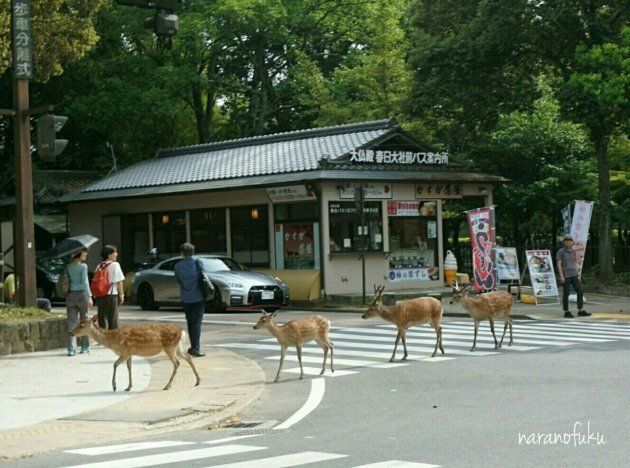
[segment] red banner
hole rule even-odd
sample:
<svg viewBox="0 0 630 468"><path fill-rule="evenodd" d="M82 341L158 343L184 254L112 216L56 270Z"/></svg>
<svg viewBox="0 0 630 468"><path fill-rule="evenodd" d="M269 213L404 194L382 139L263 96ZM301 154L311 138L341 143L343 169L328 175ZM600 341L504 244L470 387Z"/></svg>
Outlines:
<svg viewBox="0 0 630 468"><path fill-rule="evenodd" d="M495 239L494 212L494 207L486 207L466 212L471 236L471 241L473 268L474 284L474 290L491 290L495 288L496 280L493 246Z"/></svg>

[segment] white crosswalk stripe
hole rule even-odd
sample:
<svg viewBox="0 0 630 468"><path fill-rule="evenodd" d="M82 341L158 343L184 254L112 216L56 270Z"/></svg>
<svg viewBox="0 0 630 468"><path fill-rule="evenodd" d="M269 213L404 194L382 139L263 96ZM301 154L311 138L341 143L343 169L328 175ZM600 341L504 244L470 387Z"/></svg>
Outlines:
<svg viewBox="0 0 630 468"><path fill-rule="evenodd" d="M150 449L175 447L194 444L193 442L171 441L161 441L157 442L147 442L123 444L114 445L71 450L65 451L69 453L92 456L120 453Z"/></svg>
<svg viewBox="0 0 630 468"><path fill-rule="evenodd" d="M215 468L282 468L314 463L346 457L347 455L319 452L306 451L297 453L248 461L238 462L220 465L211 465Z"/></svg>
<svg viewBox="0 0 630 468"><path fill-rule="evenodd" d="M352 468L439 468L441 465L436 465L423 463L419 463L409 462L397 460L391 460L389 461L381 462L364 465L356 466Z"/></svg>
<svg viewBox="0 0 630 468"><path fill-rule="evenodd" d="M481 322L477 340L477 351L470 352L474 336L474 325L472 321L457 320L452 322L442 322L445 356L439 352L435 358L431 357L435 343L435 331L429 326L415 327L407 330L407 349L410 355L408 361L389 363L396 336L396 326L382 323L368 327L332 327L329 335L334 344L335 366L340 372L330 373L328 356L326 376L340 376L353 374L364 368L390 368L420 362L438 363L464 357L480 357L511 353L538 351L551 347L562 347L630 340L630 327L613 323L598 323L574 322L541 322L526 320L513 322L514 345L509 346L509 329L507 332L501 349L496 350L488 322ZM274 352L261 358L268 360L279 361L279 345L274 337L266 337L251 343L228 343L213 346L229 348ZM324 352L317 344L309 343L302 347L304 373L308 375L319 375ZM289 347L285 361L294 363L298 361L295 349ZM496 321L495 332L499 340L503 332L503 321ZM403 346L400 342L397 353L398 360L402 357ZM282 370L288 372L300 372L299 367Z"/></svg>

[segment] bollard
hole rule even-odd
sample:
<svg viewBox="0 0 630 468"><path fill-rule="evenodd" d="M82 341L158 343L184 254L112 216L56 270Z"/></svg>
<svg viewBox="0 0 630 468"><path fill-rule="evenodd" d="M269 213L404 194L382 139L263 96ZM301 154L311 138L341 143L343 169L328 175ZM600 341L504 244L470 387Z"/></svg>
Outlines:
<svg viewBox="0 0 630 468"><path fill-rule="evenodd" d="M383 293L381 297L383 305L388 306L395 306L396 304L396 294L394 293L389 292L387 293Z"/></svg>

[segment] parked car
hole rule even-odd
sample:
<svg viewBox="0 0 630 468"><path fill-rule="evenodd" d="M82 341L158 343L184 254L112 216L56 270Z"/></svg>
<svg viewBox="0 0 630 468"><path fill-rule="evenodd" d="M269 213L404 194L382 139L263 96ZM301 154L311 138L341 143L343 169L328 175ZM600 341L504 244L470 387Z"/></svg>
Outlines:
<svg viewBox="0 0 630 468"><path fill-rule="evenodd" d="M276 310L281 307L288 305L290 298L289 288L278 278L265 274L251 271L231 258L213 255L195 255L194 258L200 260L203 269L215 287L215 295L213 301L207 304L207 311L219 312L228 309L257 309ZM178 257L162 261L151 267L136 272L132 284L132 298L144 310L156 310L162 306L180 306L180 289L174 273L174 267L182 258Z"/></svg>
<svg viewBox="0 0 630 468"><path fill-rule="evenodd" d="M64 269L68 259L62 258L51 258L53 259L42 260L36 259L36 276L37 298L46 298L52 301L65 300L57 297L55 288L60 276Z"/></svg>

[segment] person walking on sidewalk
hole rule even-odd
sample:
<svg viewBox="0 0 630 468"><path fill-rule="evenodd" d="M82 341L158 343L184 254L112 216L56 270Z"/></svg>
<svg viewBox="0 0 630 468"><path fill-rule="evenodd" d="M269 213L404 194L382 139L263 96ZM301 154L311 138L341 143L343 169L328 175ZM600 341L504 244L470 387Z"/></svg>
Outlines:
<svg viewBox="0 0 630 468"><path fill-rule="evenodd" d="M71 262L66 265L66 274L68 278L68 293L66 297L67 321L68 331L72 330L77 326L79 322L86 319L89 307L93 306L92 294L89 285L87 265L84 263L87 257L88 249L83 249L73 255ZM76 355L76 342L80 343L80 354L89 353L89 338L84 336L77 339L73 336L68 336L67 341L67 346L68 356L72 356Z"/></svg>
<svg viewBox="0 0 630 468"><path fill-rule="evenodd" d="M94 276L92 280L92 291L95 297L98 308L98 326L104 329L118 329L118 312L119 306L123 304L125 299L123 282L125 278L119 263L118 262L118 252L116 247L112 245L105 245L101 252L102 262L98 265ZM95 292L95 289L104 289L103 294ZM104 288L101 287L105 284Z"/></svg>
<svg viewBox="0 0 630 468"><path fill-rule="evenodd" d="M183 259L177 263L174 269L175 275L180 287L180 298L186 317L191 346L188 350L189 354L195 357L205 356L200 347L200 341L201 327L204 311L204 294L200 284L200 276L199 267L195 259L192 257L194 253L194 245L189 243L185 243L180 246L181 255Z"/></svg>
<svg viewBox="0 0 630 468"><path fill-rule="evenodd" d="M565 235L563 239L564 247L558 250L556 257L558 273L559 279L563 286L563 309L565 318L574 318L569 309L568 303L571 285L573 287L577 295L578 316L583 317L590 316L591 314L583 310L583 289L581 283L581 276L578 272L576 262L576 252L573 248L573 238L569 235Z"/></svg>

